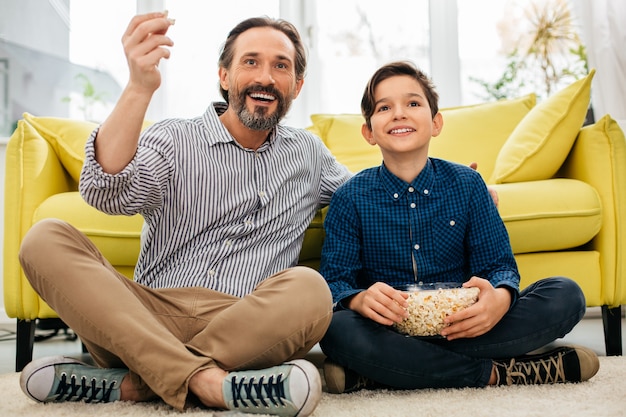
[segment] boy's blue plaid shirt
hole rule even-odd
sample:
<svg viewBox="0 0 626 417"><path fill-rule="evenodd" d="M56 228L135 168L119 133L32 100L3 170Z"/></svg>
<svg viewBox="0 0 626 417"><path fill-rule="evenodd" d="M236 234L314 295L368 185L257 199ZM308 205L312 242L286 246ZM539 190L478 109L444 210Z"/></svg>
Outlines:
<svg viewBox="0 0 626 417"><path fill-rule="evenodd" d="M468 167L437 159L431 157L422 171L410 185L390 173L384 165L362 171L337 190L333 196L325 222L326 235L322 255L321 272L329 284L335 303L379 281L398 286L419 282L463 282L475 275L489 280L494 287L505 286L512 290L515 299L519 284L519 275L506 230L487 188L479 174Z"/></svg>

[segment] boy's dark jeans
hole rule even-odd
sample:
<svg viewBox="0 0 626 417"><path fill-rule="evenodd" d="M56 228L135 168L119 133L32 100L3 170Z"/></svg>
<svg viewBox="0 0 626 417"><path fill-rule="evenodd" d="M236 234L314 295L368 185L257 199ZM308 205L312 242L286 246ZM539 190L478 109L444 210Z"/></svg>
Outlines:
<svg viewBox="0 0 626 417"><path fill-rule="evenodd" d="M456 387L479 387L487 385L491 372L493 359L505 359L523 355L566 335L582 318L585 312L585 298L580 288L573 280L562 277L553 277L536 282L523 290L516 304L491 331L479 337L449 341L439 338L408 337L398 333L390 327L378 324L351 310L335 311L329 328L320 345L324 353L333 361L379 383L401 389Z"/></svg>

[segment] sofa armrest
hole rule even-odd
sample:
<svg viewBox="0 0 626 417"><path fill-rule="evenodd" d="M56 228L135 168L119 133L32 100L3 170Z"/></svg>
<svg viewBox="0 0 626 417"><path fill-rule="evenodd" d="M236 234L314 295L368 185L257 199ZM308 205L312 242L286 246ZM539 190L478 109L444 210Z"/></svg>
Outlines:
<svg viewBox="0 0 626 417"><path fill-rule="evenodd" d="M567 159L559 172L559 176L581 180L591 185L598 192L602 206L602 228L590 244L590 248L602 254L600 261L604 281L602 285L605 301L611 307L626 303L626 286L623 281L626 277L626 262L624 258L624 245L626 241L626 175L626 140L620 126L607 114L595 124L582 128Z"/></svg>
<svg viewBox="0 0 626 417"><path fill-rule="evenodd" d="M18 263L18 254L23 236L32 226L33 213L40 203L50 196L58 193L77 189L77 184L67 173L50 144L25 120L20 120L15 131L9 140L6 151L4 234L4 260L3 264L4 276L4 299L7 316L25 319L31 319L43 316L35 314L39 309L34 307L39 303L39 299L26 280Z"/></svg>

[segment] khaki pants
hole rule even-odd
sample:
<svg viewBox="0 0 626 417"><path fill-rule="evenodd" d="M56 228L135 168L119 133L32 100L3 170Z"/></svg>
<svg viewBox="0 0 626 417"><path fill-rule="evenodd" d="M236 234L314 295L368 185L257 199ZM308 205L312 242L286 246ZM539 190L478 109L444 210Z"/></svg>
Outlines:
<svg viewBox="0 0 626 417"><path fill-rule="evenodd" d="M35 224L24 238L20 253L20 261L29 280L36 291L78 335L100 367L128 367L133 385L142 393L145 401L158 396L173 407L182 410L187 399L189 378L199 370L217 366L226 370L250 369L270 367L291 359L302 358L324 335L332 317L331 295L323 278L313 269L302 267L291 268L266 279L250 295L240 298L200 287L153 289L140 285L118 273L84 234L65 222L49 219Z"/></svg>

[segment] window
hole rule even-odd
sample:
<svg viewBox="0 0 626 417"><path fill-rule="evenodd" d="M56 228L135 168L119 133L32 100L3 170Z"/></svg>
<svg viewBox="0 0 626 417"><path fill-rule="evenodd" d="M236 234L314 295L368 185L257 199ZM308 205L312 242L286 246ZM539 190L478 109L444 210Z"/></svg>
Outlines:
<svg viewBox="0 0 626 417"><path fill-rule="evenodd" d="M7 58L0 58L0 137L9 136L13 130L13 126L11 126L9 110L9 88L8 83L9 81L8 76L9 76L8 67L9 63Z"/></svg>
<svg viewBox="0 0 626 417"><path fill-rule="evenodd" d="M218 90L217 67L218 52L229 30L242 19L256 15L283 16L297 25L309 49L309 64L305 86L287 118L289 124L305 127L309 122L309 114L315 112L359 112L360 98L367 79L377 67L392 60L408 59L430 73L429 0L394 0L382 3L370 0L333 0L305 1L299 4L289 0L275 1L236 0L229 4L230 10L228 14L216 11L216 6L212 2L163 0L163 9L167 9L176 23L169 34L175 42L171 58L160 65L164 81L151 103L148 117L154 119L166 117L192 117L203 112L210 101L221 100ZM136 12L136 4L123 0L111 0L99 2L72 0L70 8L72 25L70 57L73 62L106 70L123 86L127 82L128 70L120 39L129 21ZM110 107L101 110L100 118L106 117ZM90 19L91 15L98 15L99 19Z"/></svg>
<svg viewBox="0 0 626 417"><path fill-rule="evenodd" d="M228 13L224 13L223 7L212 1L167 0L164 7L176 21L169 34L175 43L170 60L164 63L163 69L167 80L163 85L165 97L162 106L162 113L168 117L192 117L203 113L211 101L223 100L219 92L217 63L220 49L230 30L243 19L253 16L267 15L271 17L279 17L279 1L238 0L228 2Z"/></svg>
<svg viewBox="0 0 626 417"><path fill-rule="evenodd" d="M495 0L474 0L470 1L458 1L458 22L459 44L461 91L462 91L462 103L471 104L485 101L484 95L479 85L470 80L474 78L488 80L495 80L500 76L506 65L505 58L502 49L502 44L498 28L499 24L504 23L505 9L509 1Z"/></svg>
<svg viewBox="0 0 626 417"><path fill-rule="evenodd" d="M484 91L474 79L495 82L509 63L502 47L506 40L501 37L503 27L512 33L519 29L519 6L532 3L517 0L387 0L383 2L371 0L233 0L228 3L228 13L214 3L197 0L71 0L67 2L52 0L48 3L57 12L44 15L48 43L39 41L41 37L32 33L34 25L25 25L23 29L10 27L9 40L18 41L34 49L64 56L64 51L48 51L51 45L61 45L70 26L70 60L77 65L105 71L119 84L112 92L103 91L107 104L97 103L94 119L102 121L109 113L128 77L128 69L121 42L121 38L131 18L140 11L168 9L177 22L169 34L175 42L171 59L160 64L164 82L153 98L147 117L156 120L167 117L190 117L203 113L210 101L221 100L218 90L217 67L218 53L228 31L237 23L248 16L263 15L286 18L297 26L309 51L309 65L304 89L287 117L286 123L303 127L310 123L309 114L322 112L357 113L363 89L368 78L380 65L393 60L411 60L431 76L439 90L441 108L486 101ZM70 98L70 117L84 117L85 111L80 109L81 91L75 87ZM59 105L65 92L51 98L56 105L48 110L50 114L63 116L68 104ZM532 0L541 4L568 0ZM13 13L19 12L18 0L14 0ZM101 90L106 89L101 81L96 87ZM11 19L0 20L0 32L4 21L10 23ZM32 109L41 115L42 109Z"/></svg>
<svg viewBox="0 0 626 417"><path fill-rule="evenodd" d="M222 9L213 2L185 0L164 0L162 10L168 10L171 17L176 19L176 23L168 34L175 44L171 51L171 59L161 63L162 85L153 98L147 117L156 120L167 117L192 117L203 113L210 102L221 99L218 89L217 62L220 47L230 29L241 20L252 15L267 15L278 18L279 10L279 1L236 0L229 3L229 13L225 14ZM130 2L126 0L87 1L83 0L72 0L70 6L71 23L70 44L70 58L72 62L108 71L123 88L128 79L128 68L121 41L122 36L132 18L144 3L152 11L158 2ZM95 118L101 120L105 118L114 103L110 102L107 106L98 108ZM82 117L75 105L71 117ZM114 102L118 97L107 97ZM91 17L98 16L98 20Z"/></svg>
<svg viewBox="0 0 626 417"><path fill-rule="evenodd" d="M384 2L369 0L318 0L313 2L316 21L313 44L310 71L317 75L316 85L313 89L309 84L308 93L315 92L318 96L316 111L332 113L360 113L360 100L367 81L376 69L386 63L396 60L409 60L430 74L430 49L429 4L428 0L389 0Z"/></svg>
<svg viewBox="0 0 626 417"><path fill-rule="evenodd" d="M122 89L128 80L128 69L125 58L121 39L131 18L136 14L136 4L125 0L90 1L78 0L71 0L69 9L70 17L70 56L70 62L109 73ZM93 104L93 108L87 109L79 92L73 92L69 95L70 105L70 118L89 118L96 121L102 121L109 113L118 97L118 92L107 91L88 76L74 81L78 83L85 82L94 84L95 94L102 95L102 102Z"/></svg>
<svg viewBox="0 0 626 417"><path fill-rule="evenodd" d="M458 1L459 48L461 63L460 71L464 104L474 103L497 99L518 97L533 92L540 100L565 87L575 80L587 74L585 51L580 36L580 23L568 0L535 0L531 1L505 0Z"/></svg>
<svg viewBox="0 0 626 417"><path fill-rule="evenodd" d="M106 70L123 86L127 80L127 66L120 39L131 17L144 7L153 10L161 4L177 21L169 33L175 42L171 58L160 65L164 81L153 99L148 116L154 120L166 117L191 117L203 113L210 101L221 100L218 90L217 67L218 52L229 30L242 19L256 15L266 15L286 18L297 26L309 50L309 64L304 89L287 117L286 124L303 127L310 124L309 115L313 113L358 113L362 91L369 77L380 65L395 60L411 60L431 76L439 90L441 108L487 101L483 90L475 79L494 82L506 68L507 60L503 47L502 28L509 25L509 35L516 29L519 0L388 0L383 2L371 0L266 0L232 0L228 5L229 12L225 13L212 2L193 0L116 0L98 1L72 0L70 5L71 19L71 60L76 63ZM540 3L559 0L533 0Z"/></svg>

